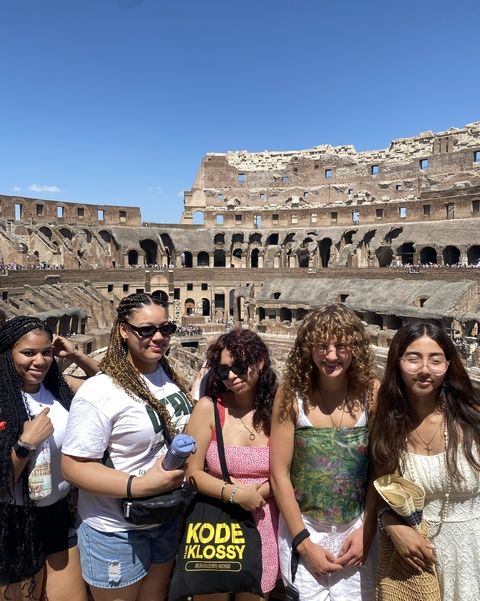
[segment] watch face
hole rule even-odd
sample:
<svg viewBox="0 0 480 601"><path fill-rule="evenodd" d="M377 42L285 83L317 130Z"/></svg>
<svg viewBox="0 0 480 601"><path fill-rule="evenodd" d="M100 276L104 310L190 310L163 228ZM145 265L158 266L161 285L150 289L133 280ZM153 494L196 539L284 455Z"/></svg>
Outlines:
<svg viewBox="0 0 480 601"><path fill-rule="evenodd" d="M24 459L29 457L33 453L29 449L21 445L17 442L14 446L14 450L17 456L18 457Z"/></svg>

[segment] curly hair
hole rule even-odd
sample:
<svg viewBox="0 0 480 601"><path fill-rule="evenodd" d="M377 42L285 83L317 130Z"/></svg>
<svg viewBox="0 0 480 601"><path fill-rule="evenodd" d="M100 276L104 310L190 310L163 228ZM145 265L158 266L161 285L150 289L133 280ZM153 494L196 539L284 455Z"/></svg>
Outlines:
<svg viewBox="0 0 480 601"><path fill-rule="evenodd" d="M261 428L266 435L270 435L273 400L278 386L277 377L272 367L268 349L262 339L255 333L249 330L235 329L219 337L207 350L207 367L211 368L207 377L206 394L214 398L222 394L227 390L215 369L220 363L221 352L225 349L230 353L234 361L243 361L250 367L256 366L263 361L263 366L258 378L254 403L253 426L256 430Z"/></svg>
<svg viewBox="0 0 480 601"><path fill-rule="evenodd" d="M146 306L153 305L161 306L167 310L167 306L159 297L146 293L134 293L122 299L117 309L117 316L114 322L106 355L100 363L100 369L112 378L112 380L132 398L136 400L140 398L148 403L163 419L166 425L170 438L176 434L169 413L159 400L153 395L138 370L128 359L128 344L120 334L120 324L127 322L132 313ZM164 355L159 362L168 376L191 401L190 396L185 386L171 366Z"/></svg>
<svg viewBox="0 0 480 601"><path fill-rule="evenodd" d="M450 474L456 479L461 478L457 463L457 452L460 442L469 464L476 469L480 469L480 462L473 452L473 446L480 450L480 391L473 386L454 344L440 326L429 322L417 322L405 326L398 330L391 343L384 374L377 396L377 409L373 425L371 448L372 456L379 472L390 473L405 467L401 459L407 451L407 436L416 426L408 403L406 390L399 367L399 363L407 348L416 340L426 335L441 347L449 364L443 384L438 391L438 407L444 412L448 430L447 467Z"/></svg>
<svg viewBox="0 0 480 601"><path fill-rule="evenodd" d="M335 338L338 343L345 344L352 351L352 362L348 369L349 389L347 407L350 411L356 401L363 401L367 392L371 394L373 383L375 379L374 358L364 326L358 316L350 309L339 303L335 303L318 307L307 314L299 327L295 341L286 361L284 373L283 387L283 399L280 412L281 420L291 418L297 392L303 400L305 412L308 413L313 403L312 399L315 389L319 386L316 366L312 359L312 351L317 344Z"/></svg>
<svg viewBox="0 0 480 601"><path fill-rule="evenodd" d="M4 426L0 433L0 546L4 551L10 536L11 520L7 519L8 504L15 503L14 486L15 488L13 465L11 457L12 448L22 433L24 423L31 418L22 388L22 381L17 373L12 355L12 349L23 336L33 331L45 332L50 340L54 340L52 330L38 318L26 316L19 316L6 321L0 329L0 419ZM20 479L25 516L24 522L15 524L18 539L22 547L21 552L15 555L22 558L26 565L35 562L34 530L35 526L34 502L30 499L28 489L28 470L23 470ZM61 404L65 409L69 410L73 394L64 379L54 359L42 383ZM0 556L0 572L4 573L6 553L2 552Z"/></svg>

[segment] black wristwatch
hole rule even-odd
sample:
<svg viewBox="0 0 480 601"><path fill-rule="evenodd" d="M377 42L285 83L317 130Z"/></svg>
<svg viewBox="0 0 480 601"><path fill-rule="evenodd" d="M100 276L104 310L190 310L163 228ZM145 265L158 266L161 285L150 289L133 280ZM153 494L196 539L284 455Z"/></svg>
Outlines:
<svg viewBox="0 0 480 601"><path fill-rule="evenodd" d="M15 443L13 448L18 458L23 459L29 458L33 453L36 449L36 447L30 444L23 441L19 438L17 442Z"/></svg>

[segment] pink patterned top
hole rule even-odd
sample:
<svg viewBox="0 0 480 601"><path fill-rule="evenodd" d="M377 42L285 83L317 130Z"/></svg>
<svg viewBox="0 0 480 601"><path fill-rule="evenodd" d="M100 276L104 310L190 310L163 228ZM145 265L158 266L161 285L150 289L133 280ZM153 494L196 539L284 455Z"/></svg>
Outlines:
<svg viewBox="0 0 480 601"><path fill-rule="evenodd" d="M265 594L273 589L279 576L279 564L277 538L279 513L274 497L272 496L267 499L266 505L261 509L251 511L261 538L262 546L262 590ZM270 476L270 468L269 447L237 447L225 446L226 462L230 476L245 484L264 483ZM222 479L222 473L218 455L218 451L215 430L206 454L206 471L216 477ZM221 424L223 425L227 409L220 401L218 405Z"/></svg>

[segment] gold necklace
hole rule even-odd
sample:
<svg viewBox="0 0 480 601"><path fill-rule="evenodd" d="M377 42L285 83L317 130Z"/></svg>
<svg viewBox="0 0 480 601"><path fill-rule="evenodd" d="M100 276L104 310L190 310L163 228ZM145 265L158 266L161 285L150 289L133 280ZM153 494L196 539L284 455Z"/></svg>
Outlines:
<svg viewBox="0 0 480 601"><path fill-rule="evenodd" d="M344 416L345 412L345 408L348 400L349 390L349 386L348 384L346 395L340 407L341 411L341 416L339 424L337 425L334 420L332 416L333 412L329 414L329 417L333 428L336 429L340 429L342 426Z"/></svg>
<svg viewBox="0 0 480 601"><path fill-rule="evenodd" d="M245 424L241 416L239 418L243 426L249 433L249 438L251 441L255 440L256 436L253 430L250 430Z"/></svg>
<svg viewBox="0 0 480 601"><path fill-rule="evenodd" d="M436 437L444 421L443 416L442 419L439 424L434 434L428 443L420 434L417 428L413 428L418 437L424 445L424 449L428 452L428 456L432 450L431 444Z"/></svg>

